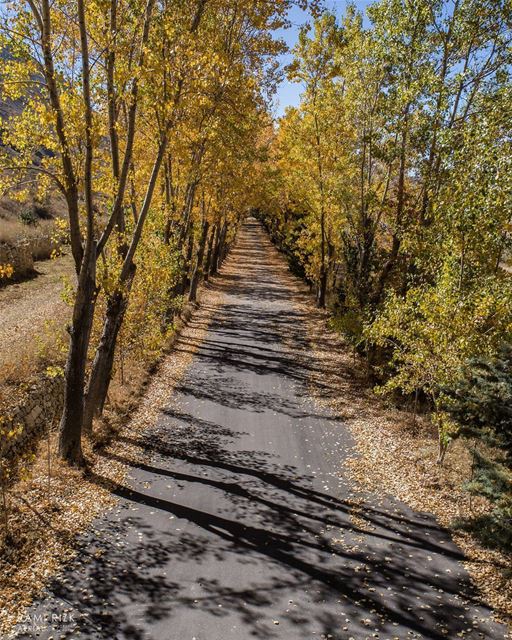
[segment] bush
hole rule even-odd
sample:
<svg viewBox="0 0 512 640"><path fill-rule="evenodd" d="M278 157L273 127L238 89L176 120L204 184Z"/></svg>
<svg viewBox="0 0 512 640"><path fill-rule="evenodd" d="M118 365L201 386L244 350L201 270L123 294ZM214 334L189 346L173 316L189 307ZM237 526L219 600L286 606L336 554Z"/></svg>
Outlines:
<svg viewBox="0 0 512 640"><path fill-rule="evenodd" d="M34 204L33 207L34 213L40 221L41 220L52 220L55 218L54 217L46 207L38 204Z"/></svg>
<svg viewBox="0 0 512 640"><path fill-rule="evenodd" d="M512 346L506 345L497 357L474 359L469 362L456 384L443 390L445 408L460 425L462 435L480 439L490 446L500 449L504 455L504 464L512 470Z"/></svg>
<svg viewBox="0 0 512 640"><path fill-rule="evenodd" d="M498 356L492 359L475 359L469 362L457 383L452 387L443 390L443 402L444 408L458 424L460 435L467 437L489 449L493 454L485 454L478 450L476 444L473 450L474 460L474 468L472 477L465 487L471 494L485 497L494 506L491 513L472 522L460 523L461 528L472 529L487 546L512 550L512 348L506 345Z"/></svg>
<svg viewBox="0 0 512 640"><path fill-rule="evenodd" d="M31 226L37 226L41 220L52 220L53 218L52 214L44 206L37 204L33 204L26 207L19 213L19 219L24 225Z"/></svg>
<svg viewBox="0 0 512 640"><path fill-rule="evenodd" d="M28 226L35 226L39 223L39 218L33 206L25 208L20 212L19 217L20 221L24 224Z"/></svg>
<svg viewBox="0 0 512 640"><path fill-rule="evenodd" d="M363 341L363 320L360 312L358 309L344 308L339 308L331 320L331 325L333 329L343 334L344 336L354 348L358 349Z"/></svg>

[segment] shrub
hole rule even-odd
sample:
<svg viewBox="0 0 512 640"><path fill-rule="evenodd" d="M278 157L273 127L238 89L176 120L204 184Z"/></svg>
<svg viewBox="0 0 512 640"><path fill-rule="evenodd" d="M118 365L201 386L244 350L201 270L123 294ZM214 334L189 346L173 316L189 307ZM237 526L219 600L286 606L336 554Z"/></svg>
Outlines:
<svg viewBox="0 0 512 640"><path fill-rule="evenodd" d="M443 390L443 404L445 409L458 424L460 435L473 439L475 445L473 449L474 462L472 478L466 485L466 489L473 494L485 497L493 506L492 512L472 523L460 523L463 528L473 527L488 546L512 549L512 348L506 345L497 357L473 359L467 365L456 384ZM476 447L479 443L487 450L494 453L483 453Z"/></svg>
<svg viewBox="0 0 512 640"><path fill-rule="evenodd" d="M19 217L20 221L25 225L30 226L35 226L39 223L39 218L33 206L25 208L20 212Z"/></svg>

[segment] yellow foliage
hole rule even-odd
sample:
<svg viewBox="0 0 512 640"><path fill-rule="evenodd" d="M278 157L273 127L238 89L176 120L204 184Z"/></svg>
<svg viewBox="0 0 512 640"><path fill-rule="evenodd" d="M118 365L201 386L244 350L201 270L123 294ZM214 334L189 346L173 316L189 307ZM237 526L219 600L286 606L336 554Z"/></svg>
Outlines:
<svg viewBox="0 0 512 640"><path fill-rule="evenodd" d="M7 263L8 264L0 264L0 280L3 279L7 279L12 277L14 273L14 269L12 265Z"/></svg>

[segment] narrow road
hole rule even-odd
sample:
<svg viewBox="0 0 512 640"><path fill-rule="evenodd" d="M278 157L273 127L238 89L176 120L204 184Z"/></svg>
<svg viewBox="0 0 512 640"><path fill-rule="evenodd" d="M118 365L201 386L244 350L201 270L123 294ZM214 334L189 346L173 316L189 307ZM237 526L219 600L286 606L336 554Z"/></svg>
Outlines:
<svg viewBox="0 0 512 640"><path fill-rule="evenodd" d="M173 393L143 445L152 455L131 468L129 483L117 489L120 504L97 522L96 531L84 540L82 553L32 610L31 615L71 615L71 627L60 620L39 637L144 640L287 640L392 638L506 638L506 628L491 621L490 613L471 590L459 550L429 515L416 513L391 499L385 503L355 490L343 476L343 463L354 452L351 438L341 421L327 409L320 409L308 395L309 368L318 366L309 352L302 317L294 305L296 286L259 225L252 219L245 226L217 285L224 292L222 303L179 388ZM182 339L177 348L189 350L192 346Z"/></svg>

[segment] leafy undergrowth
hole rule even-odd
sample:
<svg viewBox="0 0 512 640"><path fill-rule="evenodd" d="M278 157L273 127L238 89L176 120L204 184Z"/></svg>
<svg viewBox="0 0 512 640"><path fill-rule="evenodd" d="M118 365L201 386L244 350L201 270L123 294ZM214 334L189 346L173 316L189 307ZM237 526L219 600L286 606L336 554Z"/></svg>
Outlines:
<svg viewBox="0 0 512 640"><path fill-rule="evenodd" d="M200 306L195 313L196 322L183 328L178 339L187 341L190 347L186 350L169 351L154 368L152 378L132 364L128 362L123 386L116 382L113 388L105 420L96 426L96 433L92 440L83 445L88 467L85 473L61 463L55 455L57 444L55 432L42 439L34 452L34 460L24 478L19 480L8 493L8 514L7 529L3 526L0 543L0 636L7 633L22 617L24 610L66 562L75 555L78 537L99 514L113 504L115 500L108 488L109 481L116 484L124 481L128 469L119 459L130 460L139 457L143 447L138 445L147 428L154 424L161 406L167 399L189 365L195 349L205 335L219 292L209 286L202 293ZM92 481L96 477L102 477L102 483ZM50 475L47 467L50 458Z"/></svg>
<svg viewBox="0 0 512 640"><path fill-rule="evenodd" d="M329 329L327 313L312 309L311 297L303 294L299 305L308 322L308 335L322 374L321 380L311 379L313 393L319 402L327 402L349 427L355 442L357 454L349 463L349 475L361 486L379 495L393 495L416 510L434 514L440 523L451 531L454 540L467 557L465 565L476 587L501 620L512 623L512 583L511 576L512 556L505 552L490 548L484 544L482 526L488 522L492 507L485 499L472 497L463 487L472 475L472 455L463 440L454 441L442 467L436 464L438 449L437 432L425 418L414 419L410 413L388 406L369 389L363 368L340 335Z"/></svg>

